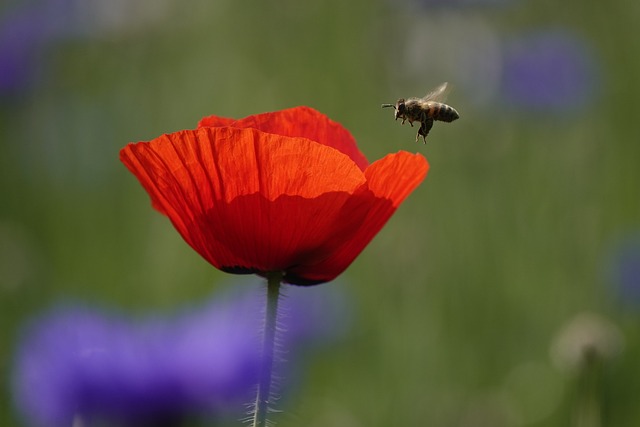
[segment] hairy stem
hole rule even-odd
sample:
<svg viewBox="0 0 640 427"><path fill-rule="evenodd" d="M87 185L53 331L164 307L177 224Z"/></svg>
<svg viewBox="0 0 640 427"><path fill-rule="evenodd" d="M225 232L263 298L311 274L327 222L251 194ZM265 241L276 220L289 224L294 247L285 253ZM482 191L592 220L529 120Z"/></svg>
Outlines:
<svg viewBox="0 0 640 427"><path fill-rule="evenodd" d="M262 355L260 375L256 399L254 409L252 427L265 427L267 422L267 416L271 391L274 353L278 305L282 275L279 271L268 275L268 284L265 319L262 348Z"/></svg>

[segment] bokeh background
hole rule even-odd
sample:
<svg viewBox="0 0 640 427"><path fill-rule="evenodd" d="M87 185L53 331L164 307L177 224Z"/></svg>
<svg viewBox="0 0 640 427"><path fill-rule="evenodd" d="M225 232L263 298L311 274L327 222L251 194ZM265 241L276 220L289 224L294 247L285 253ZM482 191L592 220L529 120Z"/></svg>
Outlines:
<svg viewBox="0 0 640 427"><path fill-rule="evenodd" d="M90 301L131 313L157 313L209 297L229 286L228 276L212 268L183 242L168 220L153 211L143 189L118 161L118 150L128 143L191 127L206 114L237 117L299 105L312 106L349 128L370 161L401 149L423 153L432 165L428 177L338 282L322 285L347 295L351 320L339 344L305 354L308 364L296 396L286 399L275 418L282 425L365 427L395 425L466 426L598 426L637 426L640 422L640 142L637 119L640 90L640 38L636 37L640 8L636 0L601 1L511 0L394 0L240 2L231 0L3 0L0 6L0 320L0 425L20 425L10 390L16 347L24 322L62 300ZM414 143L415 128L400 125L380 104L408 96L420 96L445 80L453 86L448 101L462 116L453 124L436 123L425 145ZM572 355L584 342L601 357L598 372L587 372ZM579 323L585 312L600 322Z"/></svg>

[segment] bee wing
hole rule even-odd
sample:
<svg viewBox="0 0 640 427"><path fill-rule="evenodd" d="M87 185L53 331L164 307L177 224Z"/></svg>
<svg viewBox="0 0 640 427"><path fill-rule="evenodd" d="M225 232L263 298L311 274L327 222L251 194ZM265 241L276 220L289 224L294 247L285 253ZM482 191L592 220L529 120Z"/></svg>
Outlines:
<svg viewBox="0 0 640 427"><path fill-rule="evenodd" d="M444 82L439 86L421 99L423 102L434 101L440 102L444 102L448 93L448 83Z"/></svg>

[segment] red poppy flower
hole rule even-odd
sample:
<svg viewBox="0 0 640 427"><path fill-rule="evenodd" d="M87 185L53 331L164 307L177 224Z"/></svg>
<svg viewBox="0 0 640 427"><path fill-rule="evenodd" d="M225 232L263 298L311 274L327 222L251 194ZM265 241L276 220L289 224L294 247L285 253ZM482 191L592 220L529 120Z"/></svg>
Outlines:
<svg viewBox="0 0 640 427"><path fill-rule="evenodd" d="M300 285L312 285L332 280L345 270L382 227L400 204L426 176L429 165L423 156L402 151L389 155L369 165L348 130L307 106L260 114L237 120L213 116L203 119L196 130L186 130L161 136L151 141L130 144L120 151L120 159L138 179L149 194L154 207L169 218L187 243L214 266L226 272L241 274L254 273L264 276L271 272L282 272L284 282Z"/></svg>

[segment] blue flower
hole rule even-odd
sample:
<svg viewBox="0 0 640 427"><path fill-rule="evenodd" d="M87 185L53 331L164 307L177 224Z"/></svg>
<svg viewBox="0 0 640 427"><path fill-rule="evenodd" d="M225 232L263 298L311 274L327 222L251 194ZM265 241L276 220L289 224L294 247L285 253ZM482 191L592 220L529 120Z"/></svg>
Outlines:
<svg viewBox="0 0 640 427"><path fill-rule="evenodd" d="M560 29L537 31L510 41L505 47L504 51L502 87L503 98L513 106L545 112L578 108L584 105L594 97L596 86L596 62L589 46L585 41L567 31Z"/></svg>
<svg viewBox="0 0 640 427"><path fill-rule="evenodd" d="M27 88L35 82L43 73L42 69L46 64L44 51L56 41L75 35L78 19L75 12L76 6L72 0L39 0L7 9L4 14L0 16L0 95L14 95Z"/></svg>
<svg viewBox="0 0 640 427"><path fill-rule="evenodd" d="M227 407L244 402L251 393L256 380L259 361L257 334L254 323L245 321L226 307L213 305L204 310L172 318L134 323L107 313L86 308L65 307L54 310L33 323L19 345L14 386L17 406L30 424L36 426L71 426L74 418L79 417L86 422L98 420L125 426L158 425L173 425L183 418L204 413L223 413Z"/></svg>
<svg viewBox="0 0 640 427"><path fill-rule="evenodd" d="M514 3L518 0L407 0L407 3L411 4L415 4L425 9L441 8L445 9L459 8L467 8L499 6L507 6L512 3Z"/></svg>
<svg viewBox="0 0 640 427"><path fill-rule="evenodd" d="M126 28L139 29L159 20L168 13L167 2L150 1L146 2L111 2L100 0L36 0L27 2L18 2L12 7L0 8L0 96L20 95L23 90L28 89L48 72L42 69L47 68L47 57L55 44L66 40L108 37L113 34L122 34Z"/></svg>
<svg viewBox="0 0 640 427"><path fill-rule="evenodd" d="M243 282L244 290L239 292L239 283L231 287L234 291L218 297L198 308L189 308L176 315L133 320L108 311L82 306L62 306L42 315L26 328L17 349L14 382L16 405L30 426L70 427L75 417L90 425L93 420L119 426L173 426L185 419L202 416L242 418L242 405L252 400L258 378L260 338L265 294ZM331 285L314 289L287 287L283 300L279 326L279 357L274 368L290 387L288 372L303 373L298 364L278 363L283 358L294 360L300 350L335 340L348 328L346 298Z"/></svg>
<svg viewBox="0 0 640 427"><path fill-rule="evenodd" d="M27 86L34 77L38 52L45 39L45 35L41 29L46 26L46 22L39 14L35 14L28 11L19 13L11 13L0 17L0 94L11 94Z"/></svg>
<svg viewBox="0 0 640 427"><path fill-rule="evenodd" d="M637 305L640 301L640 232L636 232L628 235L617 242L610 256L608 273L612 282L618 289L619 296L623 301Z"/></svg>

